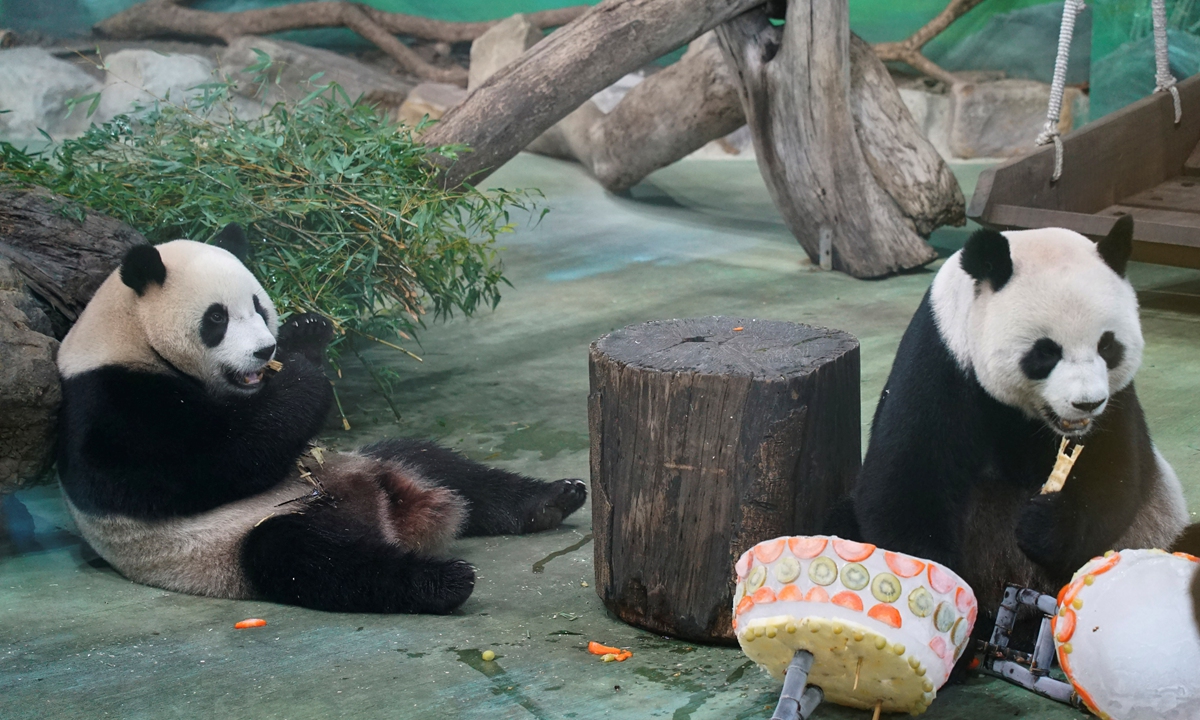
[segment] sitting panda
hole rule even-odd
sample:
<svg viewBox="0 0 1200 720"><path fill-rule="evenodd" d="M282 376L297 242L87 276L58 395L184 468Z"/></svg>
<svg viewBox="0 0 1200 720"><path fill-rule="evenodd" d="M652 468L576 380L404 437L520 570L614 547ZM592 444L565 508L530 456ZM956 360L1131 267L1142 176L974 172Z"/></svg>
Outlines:
<svg viewBox="0 0 1200 720"><path fill-rule="evenodd" d="M134 581L181 592L227 598L255 598L331 611L395 613L447 613L462 604L474 589L474 569L465 562L442 557L448 543L457 536L523 533L552 529L584 503L587 489L579 479L544 482L480 465L429 442L390 439L343 455L309 450L330 409L332 390L320 364L334 331L327 320L311 313L294 316L280 327L272 301L242 262L247 244L242 230L235 225L223 229L212 245L184 240L134 247L97 292L63 342L58 357L63 386L58 468L67 506L85 540L118 571ZM281 360L283 369L272 375L267 362Z"/></svg>
<svg viewBox="0 0 1200 720"><path fill-rule="evenodd" d="M1124 215L1098 244L1070 230L978 231L940 269L904 335L874 416L872 435L852 499L859 539L946 564L972 585L985 615L997 609L1007 582L1055 594L1087 560L1110 549L1170 547L1187 523L1186 505L1176 473L1154 447L1132 381L1142 359L1143 344L1135 292L1123 275L1132 249L1132 218ZM1038 494L1053 468L1062 437L1086 445L1061 492Z"/></svg>

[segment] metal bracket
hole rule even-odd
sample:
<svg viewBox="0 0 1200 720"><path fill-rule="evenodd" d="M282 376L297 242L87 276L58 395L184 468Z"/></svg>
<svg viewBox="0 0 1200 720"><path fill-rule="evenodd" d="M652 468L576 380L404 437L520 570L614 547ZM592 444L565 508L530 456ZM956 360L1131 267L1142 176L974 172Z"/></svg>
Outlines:
<svg viewBox="0 0 1200 720"><path fill-rule="evenodd" d="M1050 677L1050 672L1055 663L1055 649L1050 620L1057 611L1056 598L1031 589L1008 584L996 618L995 625L989 643L979 642L977 648L981 655L980 672L1000 678L1046 697L1078 708L1083 707L1082 701L1069 683ZM1033 653L1028 653L1008 647L1020 605L1034 608L1043 614Z"/></svg>
<svg viewBox="0 0 1200 720"><path fill-rule="evenodd" d="M807 720L815 709L824 698L822 690L814 686L806 686L808 674L812 667L814 659L810 652L800 649L794 655L786 671L779 702L771 720Z"/></svg>

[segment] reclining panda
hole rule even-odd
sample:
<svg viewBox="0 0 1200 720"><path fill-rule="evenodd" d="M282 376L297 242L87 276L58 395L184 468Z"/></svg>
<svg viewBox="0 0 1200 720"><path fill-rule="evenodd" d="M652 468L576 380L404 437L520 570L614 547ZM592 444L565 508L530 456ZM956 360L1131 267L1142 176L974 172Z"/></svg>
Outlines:
<svg viewBox="0 0 1200 720"><path fill-rule="evenodd" d="M1066 229L1047 229L1001 233L980 229L939 271L905 333L875 413L870 441L852 501L856 523L841 516L831 528L886 548L932 559L953 568L974 588L984 613L995 612L1008 582L1055 594L1087 560L1110 549L1172 547L1189 519L1180 483L1171 467L1154 446L1132 381L1144 352L1136 294L1124 276L1132 245L1133 218L1125 215L1099 244ZM1060 441L1065 436L1086 446L1060 493L1038 494L1053 468ZM979 623L985 635L991 624Z"/></svg>
<svg viewBox="0 0 1200 720"><path fill-rule="evenodd" d="M462 604L474 589L474 569L465 562L441 556L456 536L526 533L552 529L584 503L587 491L581 480L545 482L482 466L426 441L387 440L344 455L308 450L330 410L332 389L321 368L324 348L334 336L330 322L313 314L295 315L280 327L272 301L241 261L247 245L241 229L231 224L210 245L184 240L134 247L98 291L63 342L58 359L63 386L58 468L67 505L84 539L117 570L134 581L181 592L228 598L257 598L329 611L447 613ZM277 375L266 370L273 358L283 363Z"/></svg>

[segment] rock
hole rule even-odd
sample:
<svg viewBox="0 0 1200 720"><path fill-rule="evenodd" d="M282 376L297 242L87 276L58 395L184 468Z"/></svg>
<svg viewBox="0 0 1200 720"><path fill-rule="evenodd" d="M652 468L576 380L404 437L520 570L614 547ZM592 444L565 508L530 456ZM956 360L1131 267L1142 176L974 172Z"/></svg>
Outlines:
<svg viewBox="0 0 1200 720"><path fill-rule="evenodd" d="M131 49L117 52L105 58L106 74L100 105L93 119L97 123L107 122L117 115L135 113L141 108L150 108L159 100L166 100L181 105L204 92L195 87L213 80L214 65L208 58L185 54L165 54L143 49Z"/></svg>
<svg viewBox="0 0 1200 720"><path fill-rule="evenodd" d="M627 74L605 89L594 95L591 99L602 112L606 114L612 111L629 92L646 78L646 74L643 70Z"/></svg>
<svg viewBox="0 0 1200 720"><path fill-rule="evenodd" d="M309 94L315 86L336 82L352 100L362 99L389 108L398 108L415 84L344 55L287 41L245 36L237 39L221 54L221 66L238 78L238 92L246 97L264 101L268 106L274 103L299 100ZM266 74L267 82L264 86L254 83L252 74L241 71L259 61L255 48L270 56L272 63ZM313 82L309 80L320 72L324 74Z"/></svg>
<svg viewBox="0 0 1200 720"><path fill-rule="evenodd" d="M523 14L516 14L495 25L471 43L468 79L468 89L473 89L497 71L522 54L544 37L541 30L529 22Z"/></svg>
<svg viewBox="0 0 1200 720"><path fill-rule="evenodd" d="M444 83L428 82L416 85L399 107L396 118L405 125L416 126L427 116L431 120L437 120L463 101L469 92L456 85Z"/></svg>
<svg viewBox="0 0 1200 720"><path fill-rule="evenodd" d="M934 43L925 51L929 58L951 72L971 70L998 70L1013 78L1034 80L1049 84L1052 80L1063 8L1062 2L1031 6L992 16L981 29L947 49ZM1089 77L1092 25L1092 12L1090 4L1076 18L1066 78L1066 84L1079 84L1087 82Z"/></svg>
<svg viewBox="0 0 1200 720"><path fill-rule="evenodd" d="M1045 121L1050 89L1048 85L1028 80L1006 79L993 82L955 84L950 93L954 107L948 145L952 155L961 158L1010 157L1025 154L1032 149ZM1069 87L1065 90L1059 128L1064 133L1072 128L1076 119L1087 117L1087 99L1078 88Z"/></svg>
<svg viewBox="0 0 1200 720"><path fill-rule="evenodd" d="M591 169L595 142L592 130L605 114L592 100L588 100L546 131L527 146L525 151L561 159L578 161L587 168Z"/></svg>
<svg viewBox="0 0 1200 720"><path fill-rule="evenodd" d="M53 460L58 409L61 401L61 389L55 361L59 342L33 328L30 317L19 306L28 306L28 297L18 276L7 261L0 259L0 496L45 479Z"/></svg>
<svg viewBox="0 0 1200 720"><path fill-rule="evenodd" d="M89 124L84 107L77 108L68 117L67 100L100 91L101 85L97 80L69 62L60 60L41 48L21 47L0 51L0 110L8 111L0 115L0 138L7 140L41 140L40 128L56 139L75 137L83 133Z"/></svg>

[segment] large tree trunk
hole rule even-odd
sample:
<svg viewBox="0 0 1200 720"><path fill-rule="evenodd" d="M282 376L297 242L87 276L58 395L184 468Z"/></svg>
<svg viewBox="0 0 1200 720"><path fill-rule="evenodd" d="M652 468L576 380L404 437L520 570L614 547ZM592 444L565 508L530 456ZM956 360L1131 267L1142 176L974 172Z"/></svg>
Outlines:
<svg viewBox="0 0 1200 720"><path fill-rule="evenodd" d="M813 260L858 277L875 277L924 265L937 257L936 252L917 234L917 228L876 177L871 162L886 175L900 159L919 157L925 141L915 150L877 154L869 161L855 124L851 88L851 47L847 0L810 0L789 2L785 26L773 26L764 9L752 10L718 28L718 35L739 79L742 104L754 138L760 170L787 225ZM923 169L913 166L908 172L927 172ZM943 182L935 175L932 186ZM918 177L927 186L931 179ZM900 186L889 181L892 190Z"/></svg>
<svg viewBox="0 0 1200 720"><path fill-rule="evenodd" d="M658 321L623 328L596 341L590 350L589 416L597 594L620 619L650 630L700 642L732 642L733 565L741 553L759 542L778 536L816 533L835 504L848 492L860 464L859 357L857 340L844 332L783 322L713 317L699 319Z"/></svg>
<svg viewBox="0 0 1200 720"><path fill-rule="evenodd" d="M574 21L545 39L472 91L468 98L422 137L428 145L467 143L472 151L446 163L443 183L450 188L467 181L476 183L508 161L542 133L620 77L685 44L709 30L759 4L764 0L605 0Z"/></svg>

